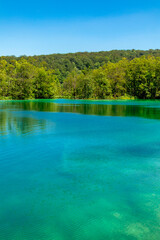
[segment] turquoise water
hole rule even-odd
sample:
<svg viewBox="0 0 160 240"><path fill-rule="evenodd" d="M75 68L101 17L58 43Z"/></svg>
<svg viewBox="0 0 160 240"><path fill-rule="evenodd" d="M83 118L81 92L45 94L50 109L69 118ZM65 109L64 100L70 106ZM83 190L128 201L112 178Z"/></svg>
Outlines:
<svg viewBox="0 0 160 240"><path fill-rule="evenodd" d="M160 101L88 101L66 100L59 100L11 101L0 101L0 240L7 240L124 240L160 240Z"/></svg>

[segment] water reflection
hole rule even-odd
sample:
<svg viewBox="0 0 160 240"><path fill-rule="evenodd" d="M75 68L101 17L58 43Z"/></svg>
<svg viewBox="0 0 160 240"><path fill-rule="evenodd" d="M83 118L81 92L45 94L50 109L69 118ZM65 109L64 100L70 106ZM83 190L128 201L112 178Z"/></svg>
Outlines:
<svg viewBox="0 0 160 240"><path fill-rule="evenodd" d="M27 134L35 132L43 131L46 127L46 121L44 120L39 120L31 117L17 116L13 113L9 111L1 111L0 114L0 135L4 135L3 136L11 134L21 135L22 134Z"/></svg>
<svg viewBox="0 0 160 240"><path fill-rule="evenodd" d="M143 117L151 119L160 119L159 103L137 104L115 104L110 102L106 104L91 104L78 101L74 102L32 101L5 101L0 103L0 140L4 137L8 141L0 141L0 174L1 178L0 185L0 197L1 201L0 208L0 239L10 240L25 239L35 240L54 239L68 240L72 239L79 240L96 239L133 240L160 240L159 224L160 220L160 183L159 179L160 173L159 157L160 153L160 121L140 121L143 119L125 118L113 118L66 114L54 114L50 112L67 112L105 116L122 116ZM14 135L29 135L26 139ZM40 133L47 130L49 134ZM144 125L143 122L150 122ZM8 133L9 138L5 137Z"/></svg>
<svg viewBox="0 0 160 240"><path fill-rule="evenodd" d="M130 101L122 102L122 104L115 101L108 102L101 104L98 101L96 104L92 104L92 102L88 101L83 101L88 103L84 103L81 101L71 101L71 104L67 99L65 104L65 99L62 104L61 101L57 102L46 100L39 100L33 101L35 100L32 101L4 101L0 103L0 109L20 110L31 111L59 112L78 113L91 115L110 116L140 117L152 119L160 119L160 102L156 102L152 101L148 102L137 102L132 101L132 104L127 104L128 102L130 103Z"/></svg>
<svg viewBox="0 0 160 240"><path fill-rule="evenodd" d="M27 134L46 129L48 127L48 123L46 119L39 119L39 117L34 114L34 118L32 112L32 111L41 112L52 112L75 113L91 115L108 116L133 117L140 117L150 119L160 119L160 102L133 102L122 102L122 103L114 101L100 103L102 102L93 103L89 101L83 101L55 100L57 101L49 100L35 100L31 101L0 101L0 135L7 135L11 133L18 134ZM25 112L25 115L18 115L19 111Z"/></svg>

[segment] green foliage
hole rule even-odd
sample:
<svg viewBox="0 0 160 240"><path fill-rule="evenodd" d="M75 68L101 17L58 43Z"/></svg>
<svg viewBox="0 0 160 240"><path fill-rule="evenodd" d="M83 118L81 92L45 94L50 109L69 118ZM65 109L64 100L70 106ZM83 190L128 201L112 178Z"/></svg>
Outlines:
<svg viewBox="0 0 160 240"><path fill-rule="evenodd" d="M111 83L107 76L105 71L101 68L94 70L92 72L93 91L92 96L90 97L97 99L105 99L111 96Z"/></svg>
<svg viewBox="0 0 160 240"><path fill-rule="evenodd" d="M126 80L125 78L126 70L128 66L128 61L124 58L117 63L113 63L109 62L105 67L107 78L111 80L110 81L112 92L112 96L116 98L122 96L124 96L126 93Z"/></svg>
<svg viewBox="0 0 160 240"><path fill-rule="evenodd" d="M134 59L134 58L138 58L144 56L149 56L160 57L160 50L147 50L149 51L136 50L132 49L134 50L114 50L110 51L92 52L85 52L62 54L53 54L49 55L31 56L27 57L27 56L16 57L12 56L5 57L1 57L0 60L5 60L9 63L10 63L14 60L19 61L22 59L26 59L27 61L28 62L37 67L43 67L48 70L51 69L57 71L58 71L59 79L60 83L62 83L64 79L68 76L69 73L73 71L75 67L79 70L92 69L96 69L108 63L108 62L115 63L116 63L125 58L130 61Z"/></svg>
<svg viewBox="0 0 160 240"><path fill-rule="evenodd" d="M145 99L160 99L160 50L141 51L129 50L127 51L116 51L93 53L58 54L46 56L40 56L28 57L24 56L19 58L13 57L0 57L0 99L40 99L62 97L77 99L109 99L113 98L120 99L128 99L132 98Z"/></svg>
<svg viewBox="0 0 160 240"><path fill-rule="evenodd" d="M53 71L47 71L43 68L41 68L37 70L37 74L35 78L35 87L34 91L35 93L35 97L38 99L47 99L54 98L54 97L59 95L60 89L60 85L56 76Z"/></svg>
<svg viewBox="0 0 160 240"><path fill-rule="evenodd" d="M160 87L160 77L159 73L160 67L160 59L158 58L150 57L146 58L144 57L140 57L142 58L137 58L133 60L130 62L126 71L126 75L127 89L128 93L132 96L136 96L137 98L144 99L154 99L159 97Z"/></svg>
<svg viewBox="0 0 160 240"><path fill-rule="evenodd" d="M46 70L42 67L40 68L36 67L24 59L19 60L21 61L13 61L12 64L7 62L3 60L0 61L0 98L2 99L6 98L13 99L23 99L44 98L53 98L57 96L61 91L61 87L57 78L53 71L54 70Z"/></svg>
<svg viewBox="0 0 160 240"><path fill-rule="evenodd" d="M77 72L73 71L71 73L64 81L64 85L63 86L65 90L64 92L66 97L72 98L93 99L105 99L109 98L126 99L136 98L143 99L153 99L160 98L160 58L141 56L143 57L132 59L134 60L129 61L125 58L116 63L109 62L105 65L94 70L82 71Z"/></svg>

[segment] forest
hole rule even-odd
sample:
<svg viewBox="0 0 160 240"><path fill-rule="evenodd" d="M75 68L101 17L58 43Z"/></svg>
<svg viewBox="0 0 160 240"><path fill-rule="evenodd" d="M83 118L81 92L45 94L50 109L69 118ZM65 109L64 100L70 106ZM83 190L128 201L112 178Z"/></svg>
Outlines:
<svg viewBox="0 0 160 240"><path fill-rule="evenodd" d="M0 57L0 99L47 99L58 98L83 99L160 99L160 50L150 50L146 51L136 50L112 50L114 51L90 53L86 52L82 53L56 54L27 57L27 56L16 57L14 56Z"/></svg>

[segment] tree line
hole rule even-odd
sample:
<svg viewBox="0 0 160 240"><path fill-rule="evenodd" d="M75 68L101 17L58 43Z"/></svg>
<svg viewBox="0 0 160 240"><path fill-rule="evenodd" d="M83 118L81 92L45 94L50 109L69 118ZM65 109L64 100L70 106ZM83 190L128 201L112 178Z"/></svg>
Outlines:
<svg viewBox="0 0 160 240"><path fill-rule="evenodd" d="M34 64L28 57L14 58L15 57L9 59L5 58L0 58L0 99L49 99L62 97L66 98L81 99L115 99L119 98L130 99L134 98L139 99L160 99L160 57L150 55L142 56L131 59L127 58L123 58L118 61L112 62L113 61L108 61L93 68L85 66L81 69L74 64L73 68L66 72L66 76L62 76L58 68L48 67L46 63L40 64Z"/></svg>
<svg viewBox="0 0 160 240"><path fill-rule="evenodd" d="M156 49L157 50L153 50L151 49L146 51L142 50L136 50L132 49L134 50L114 50L110 51L90 52L80 52L76 53L60 54L43 55L35 56L22 56L18 57L12 56L3 57L5 56L0 57L0 60L5 60L9 63L12 63L12 60L16 60L19 61L23 59L28 60L26 61L37 67L43 67L47 69L47 70L51 69L55 71L58 76L60 82L62 83L63 81L67 76L75 67L79 70L90 69L96 69L108 63L108 62L115 63L123 59L124 58L128 59L129 61L135 58L138 58L142 56L149 56L160 57L160 50Z"/></svg>
<svg viewBox="0 0 160 240"><path fill-rule="evenodd" d="M37 67L33 65L26 60L22 59L18 61L14 60L13 59L11 63L9 63L5 60L1 60L0 63L0 95L1 99L36 99L53 98L60 94L61 94L61 87L58 79L56 74L54 70L47 70L43 67Z"/></svg>

